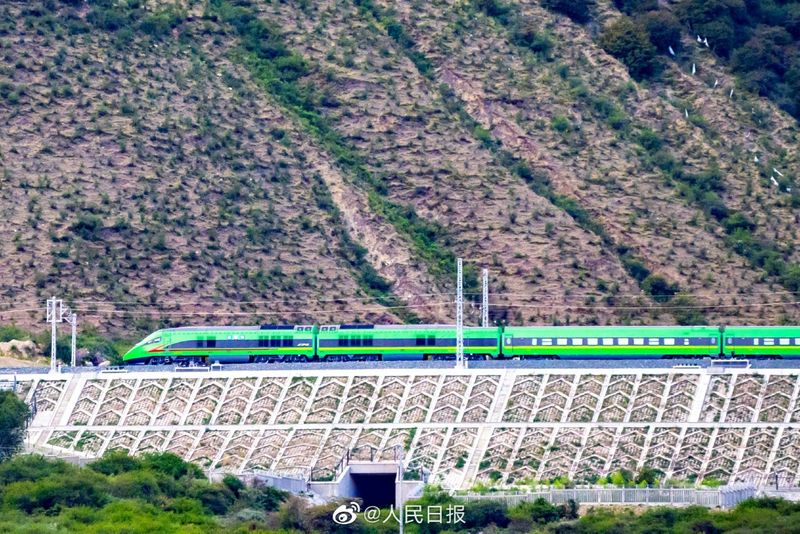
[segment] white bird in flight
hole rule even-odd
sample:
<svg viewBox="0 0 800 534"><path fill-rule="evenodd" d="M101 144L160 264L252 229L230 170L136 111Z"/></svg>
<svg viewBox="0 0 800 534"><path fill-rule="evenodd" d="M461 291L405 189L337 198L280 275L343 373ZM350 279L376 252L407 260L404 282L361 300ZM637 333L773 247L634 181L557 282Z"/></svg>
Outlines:
<svg viewBox="0 0 800 534"><path fill-rule="evenodd" d="M773 167L773 171L778 174L778 175L782 177L784 176L780 171Z"/></svg>
<svg viewBox="0 0 800 534"><path fill-rule="evenodd" d="M759 159L757 155L755 157L754 155L754 160L752 160L756 163L760 162L759 161Z"/></svg>
<svg viewBox="0 0 800 534"><path fill-rule="evenodd" d="M674 49L670 46L668 46L669 52L672 56L674 56L676 55Z"/></svg>
<svg viewBox="0 0 800 534"><path fill-rule="evenodd" d="M709 47L709 45L707 37L705 38L704 39L703 43L708 49Z"/></svg>
<svg viewBox="0 0 800 534"><path fill-rule="evenodd" d="M689 116L688 111L689 110L685 108L685 117L688 118Z"/></svg>
<svg viewBox="0 0 800 534"><path fill-rule="evenodd" d="M714 88L716 88L718 84L718 79L715 79L714 86Z"/></svg>
<svg viewBox="0 0 800 534"><path fill-rule="evenodd" d="M700 35L697 35L697 42L702 43L702 39L701 39Z"/></svg>
<svg viewBox="0 0 800 534"><path fill-rule="evenodd" d="M773 177L775 176L771 176L770 179L773 185L777 187L779 186L779 184L775 178Z"/></svg>
<svg viewBox="0 0 800 534"><path fill-rule="evenodd" d="M729 98L732 98L734 91L732 88L729 95Z"/></svg>
<svg viewBox="0 0 800 534"><path fill-rule="evenodd" d="M693 63L692 68L692 75L695 75L696 73L696 65L697 64Z"/></svg>

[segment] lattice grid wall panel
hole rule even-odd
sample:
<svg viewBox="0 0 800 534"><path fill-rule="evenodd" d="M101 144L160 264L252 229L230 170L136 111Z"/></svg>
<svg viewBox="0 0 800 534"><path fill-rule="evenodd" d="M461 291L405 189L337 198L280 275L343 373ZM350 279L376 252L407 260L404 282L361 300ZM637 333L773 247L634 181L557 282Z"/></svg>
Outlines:
<svg viewBox="0 0 800 534"><path fill-rule="evenodd" d="M289 430L267 430L261 434L253 450L250 458L244 466L244 470L250 470L254 469L263 470L271 470L276 459L283 448L289 434Z"/></svg>
<svg viewBox="0 0 800 534"><path fill-rule="evenodd" d="M169 439L170 431L162 430L148 430L143 433L138 444L136 451L138 454L152 452L160 452L164 450Z"/></svg>
<svg viewBox="0 0 800 534"><path fill-rule="evenodd" d="M777 428L752 428L750 431L740 465L735 475L735 481L750 482L758 485L764 482L768 460L777 436Z"/></svg>
<svg viewBox="0 0 800 534"><path fill-rule="evenodd" d="M613 375L609 377L609 381L598 417L598 422L623 422L627 412L628 407L634 394L634 385L636 377L633 375Z"/></svg>
<svg viewBox="0 0 800 534"><path fill-rule="evenodd" d="M644 375L642 378L633 401L629 418L631 422L656 422L658 418L658 411L666 391L667 375Z"/></svg>
<svg viewBox="0 0 800 534"><path fill-rule="evenodd" d="M600 427L590 427L584 447L582 449L573 474L573 478L577 481L584 482L591 482L601 475L605 473L605 468L608 459L611 453L611 448L615 441L616 429Z"/></svg>
<svg viewBox="0 0 800 534"><path fill-rule="evenodd" d="M700 421L705 422L720 422L722 418L722 413L731 392L731 375L713 375L710 379L706 394L701 411Z"/></svg>
<svg viewBox="0 0 800 534"><path fill-rule="evenodd" d="M357 460L370 460L371 458L380 457L385 438L387 438L389 430L384 429L366 428L360 432L357 438L352 457ZM401 444L405 447L405 438ZM406 431L405 436L409 436L409 431Z"/></svg>
<svg viewBox="0 0 800 534"><path fill-rule="evenodd" d="M553 434L553 430L548 428L536 427L516 429L516 433L518 440L515 444L516 451L511 457L511 461L509 478L520 479L536 479L545 457Z"/></svg>
<svg viewBox="0 0 800 534"><path fill-rule="evenodd" d="M373 424L388 423L395 421L398 415L407 386L407 377L389 376L385 376L377 395L377 401L372 412L369 415L369 423Z"/></svg>
<svg viewBox="0 0 800 534"><path fill-rule="evenodd" d="M258 437L258 431L250 430L236 430L230 434L229 439L224 447L219 454L219 458L215 465L215 468L231 472L240 470L249 454Z"/></svg>
<svg viewBox="0 0 800 534"><path fill-rule="evenodd" d="M712 446L711 454L704 473L702 475L704 479L715 479L727 482L732 475L736 465L737 458L742 442L744 435L744 429L738 428L720 428Z"/></svg>
<svg viewBox="0 0 800 534"><path fill-rule="evenodd" d="M47 412L54 411L58 402L62 395L66 386L66 380L48 380L44 379L38 381L33 395L35 398L37 412Z"/></svg>
<svg viewBox="0 0 800 534"><path fill-rule="evenodd" d="M680 448L675 458L672 475L677 478L686 479L693 475L702 474L704 462L709 450L712 440L713 432L713 428L688 428L680 444Z"/></svg>
<svg viewBox="0 0 800 534"><path fill-rule="evenodd" d="M276 423L281 424L296 424L302 419L311 396L316 382L321 377L296 377L292 379L284 398L277 410L277 416Z"/></svg>
<svg viewBox="0 0 800 534"><path fill-rule="evenodd" d="M446 487L459 487L465 475L465 470L469 457L475 446L478 433L478 427L468 427L466 428L458 428L453 430L445 448L443 457L439 466L437 477Z"/></svg>
<svg viewBox="0 0 800 534"><path fill-rule="evenodd" d="M644 452L644 447L646 439L646 429L643 427L623 427L618 430L616 447L611 457L607 471L612 472L621 469L626 469L635 473L638 463Z"/></svg>
<svg viewBox="0 0 800 534"><path fill-rule="evenodd" d="M551 375L545 386L544 392L539 404L538 409L533 416L533 422L560 422L564 416L573 386L573 382L577 379L577 376L565 375Z"/></svg>
<svg viewBox="0 0 800 534"><path fill-rule="evenodd" d="M107 381L103 380L86 380L79 394L78 399L68 420L68 424L73 425L84 425L89 423L98 405Z"/></svg>
<svg viewBox="0 0 800 534"><path fill-rule="evenodd" d="M274 468L278 472L290 472L307 471L312 467L311 463L316 457L325 435L325 430L299 430L294 433L286 444L283 453Z"/></svg>
<svg viewBox="0 0 800 534"><path fill-rule="evenodd" d="M530 422L533 417L533 412L535 405L536 398L542 383L542 377L539 375L518 375L511 390L503 416L503 422Z"/></svg>
<svg viewBox="0 0 800 534"><path fill-rule="evenodd" d="M317 477L332 477L336 467L342 460L351 447L354 439L358 432L356 429L333 429L322 447L315 469Z"/></svg>
<svg viewBox="0 0 800 534"><path fill-rule="evenodd" d="M149 425L153 415L157 412L158 403L162 396L167 385L167 380L163 379L150 380L144 379L140 383L131 400L130 406L121 424L132 426Z"/></svg>
<svg viewBox="0 0 800 534"><path fill-rule="evenodd" d="M695 394L697 391L697 375L674 375L672 383L667 395L667 406L663 413L661 421L668 423L688 421Z"/></svg>
<svg viewBox="0 0 800 534"><path fill-rule="evenodd" d="M185 415L194 390L199 383L198 379L175 378L171 382L156 416L154 425L172 425L179 424Z"/></svg>
<svg viewBox="0 0 800 534"><path fill-rule="evenodd" d="M732 393L728 410L725 419L726 422L735 423L752 422L754 420L756 408L764 386L765 381L763 376L755 375L739 375Z"/></svg>
<svg viewBox="0 0 800 534"><path fill-rule="evenodd" d="M237 378L232 380L224 395L218 414L214 420L214 424L229 425L233 425L240 424L246 415L247 408L255 392L257 379L253 378Z"/></svg>
<svg viewBox="0 0 800 534"><path fill-rule="evenodd" d="M226 385L226 381L222 379L205 379L201 383L188 410L188 414L184 424L189 425L206 425L211 423L213 415L223 396Z"/></svg>
<svg viewBox="0 0 800 534"><path fill-rule="evenodd" d="M567 417L567 421L574 422L581 422L586 423L591 422L597 407L603 384L603 377L595 375L582 375L578 377L578 383L575 390L575 395L572 400Z"/></svg>
<svg viewBox="0 0 800 534"><path fill-rule="evenodd" d="M366 422L372 402L376 394L377 390L378 377L374 376L368 376L366 377L358 376L353 378L353 382L348 392L346 400L342 403L341 412L339 423L353 423L358 424Z"/></svg>
<svg viewBox="0 0 800 534"><path fill-rule="evenodd" d="M344 394L347 382L346 377L323 377L319 387L313 400L308 414L305 420L306 423L333 423Z"/></svg>
<svg viewBox="0 0 800 534"><path fill-rule="evenodd" d="M495 480L499 480L503 472L509 465L509 460L512 456L520 432L524 430L520 428L507 428L499 427L493 429L491 437L482 457L479 464L478 471L476 479L484 481Z"/></svg>
<svg viewBox="0 0 800 534"><path fill-rule="evenodd" d="M255 393L249 412L245 418L244 423L249 425L262 424L268 424L272 418L276 407L279 401L281 393L285 386L286 379L265 378L261 382Z"/></svg>
<svg viewBox="0 0 800 534"><path fill-rule="evenodd" d="M419 436L417 437L416 444L411 452L411 458L408 465L415 468L424 468L429 472L433 472L446 440L446 429L442 428L425 428L420 430Z"/></svg>
<svg viewBox="0 0 800 534"><path fill-rule="evenodd" d="M652 430L652 437L649 446L646 450L644 464L667 473L671 470L680 436L680 429L676 427L657 427Z"/></svg>
<svg viewBox="0 0 800 534"><path fill-rule="evenodd" d="M800 428L786 428L783 432L777 448L776 455L767 479L767 484L774 483L777 477L778 484L784 486L793 486L797 484L798 477L800 476Z"/></svg>
<svg viewBox="0 0 800 534"><path fill-rule="evenodd" d="M769 378L763 395L759 412L756 419L759 422L784 422L788 417L798 379L797 375L774 375Z"/></svg>
<svg viewBox="0 0 800 534"><path fill-rule="evenodd" d="M488 421L490 411L495 395L497 391L500 378L499 376L490 376L480 375L475 377L475 380L469 393L462 417L461 421L467 423L476 423Z"/></svg>
<svg viewBox="0 0 800 534"><path fill-rule="evenodd" d="M414 423L426 421L425 420L434 400L433 398L436 391L438 382L443 377L431 376L417 376L414 379L409 390L409 394L402 411L399 422L404 423Z"/></svg>
<svg viewBox="0 0 800 534"><path fill-rule="evenodd" d="M579 456L585 431L583 427L576 428L570 427L566 427L558 430L555 436L552 444L549 448L539 472L539 476L540 480L551 480L560 477L568 477L571 471L574 460Z"/></svg>

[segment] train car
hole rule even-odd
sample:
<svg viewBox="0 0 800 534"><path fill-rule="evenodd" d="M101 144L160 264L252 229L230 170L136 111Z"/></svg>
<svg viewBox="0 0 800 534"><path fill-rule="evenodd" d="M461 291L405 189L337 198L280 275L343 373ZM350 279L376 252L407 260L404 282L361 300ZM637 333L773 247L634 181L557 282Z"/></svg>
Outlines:
<svg viewBox="0 0 800 534"><path fill-rule="evenodd" d="M241 327L234 326L206 327L187 327L158 330L145 338L124 355L123 360L125 364L175 364L242 363L283 362L305 361L314 358L315 327L311 325L264 325Z"/></svg>
<svg viewBox="0 0 800 534"><path fill-rule="evenodd" d="M733 358L743 358L754 359L761 358L794 359L800 358L800 327L796 326L765 327L757 326L729 326L724 328L723 337L723 349L726 356Z"/></svg>
<svg viewBox="0 0 800 534"><path fill-rule="evenodd" d="M719 357L722 350L719 327L697 326L586 327L580 326L558 327L544 327L505 327L502 338L502 353L505 358L533 359L538 358L575 359L632 359L690 357Z"/></svg>
<svg viewBox="0 0 800 534"><path fill-rule="evenodd" d="M455 326L450 325L326 325L320 326L317 338L317 353L320 359L331 361L425 360L445 360L455 358L456 346ZM475 359L497 358L500 354L499 345L500 328L464 327L464 358Z"/></svg>

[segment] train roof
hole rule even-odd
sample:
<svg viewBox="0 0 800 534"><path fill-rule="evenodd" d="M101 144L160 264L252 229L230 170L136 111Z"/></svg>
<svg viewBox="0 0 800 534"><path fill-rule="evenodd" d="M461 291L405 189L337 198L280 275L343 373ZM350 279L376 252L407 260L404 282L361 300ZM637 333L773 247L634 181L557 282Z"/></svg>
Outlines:
<svg viewBox="0 0 800 534"><path fill-rule="evenodd" d="M293 330L297 327L313 327L313 325L258 325L256 326L196 326L180 327L163 329L163 331L250 331L273 330Z"/></svg>

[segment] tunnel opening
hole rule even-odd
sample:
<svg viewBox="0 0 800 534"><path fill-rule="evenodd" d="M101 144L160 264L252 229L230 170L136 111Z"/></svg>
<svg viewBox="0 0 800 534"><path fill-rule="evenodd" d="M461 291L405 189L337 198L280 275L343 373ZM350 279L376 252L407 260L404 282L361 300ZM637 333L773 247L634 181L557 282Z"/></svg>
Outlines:
<svg viewBox="0 0 800 534"><path fill-rule="evenodd" d="M381 473L359 474L351 473L355 496L359 497L363 502L363 507L374 506L385 508L395 504L395 489L396 473Z"/></svg>

